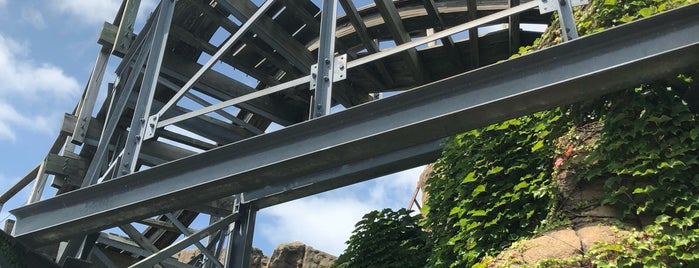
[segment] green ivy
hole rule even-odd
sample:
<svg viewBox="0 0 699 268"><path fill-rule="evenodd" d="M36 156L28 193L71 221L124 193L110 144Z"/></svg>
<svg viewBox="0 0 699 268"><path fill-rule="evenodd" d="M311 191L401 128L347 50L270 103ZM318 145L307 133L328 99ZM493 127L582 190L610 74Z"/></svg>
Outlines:
<svg viewBox="0 0 699 268"><path fill-rule="evenodd" d="M699 232L696 222L699 215L699 174L697 156L699 131L693 115L680 97L688 85L672 81L672 85L660 82L577 104L511 120L459 135L449 141L428 182L429 199L422 213L427 214L423 225L432 232L428 241L433 249L429 262L430 267L465 267L473 265L486 255L495 255L514 241L532 235L561 213L556 210L558 195L551 176L553 160L557 155L553 141L570 127L581 126L590 121L599 121L604 125L599 142L593 145L591 154L568 163L578 165L575 170L579 180L589 183L602 182L608 191L602 202L617 207L625 218L652 223L644 231L646 239L625 240L626 248L635 248L632 252L596 250L591 257L599 267L630 264L663 263L696 264ZM696 0L676 0L594 1L577 11L576 15L581 35L592 33L679 6L696 2ZM534 45L520 49L518 56L560 42L552 27ZM651 220L659 214L658 220Z"/></svg>
<svg viewBox="0 0 699 268"><path fill-rule="evenodd" d="M413 216L405 209L394 211L390 209L385 209L381 211L372 211L366 214L356 225L352 235L347 242L348 247L332 267L353 268L376 267L394 267L399 268L424 267L430 250L425 248L426 242L426 234L418 224L420 216Z"/></svg>
<svg viewBox="0 0 699 268"><path fill-rule="evenodd" d="M591 181L602 178L606 191L603 203L616 207L624 218L636 221L639 226L646 226L644 231L625 240L622 245L607 245L608 252L601 251L598 265L610 264L623 266L642 263L664 264L696 263L699 259L699 227L697 223L699 218L699 127L696 116L691 113L681 97L688 88L682 88L681 84L672 87L662 83L653 83L619 94L608 105L607 113L604 117L604 127L599 143L581 163L585 168L578 173L581 179Z"/></svg>
<svg viewBox="0 0 699 268"><path fill-rule="evenodd" d="M553 192L555 188L551 176L553 162L551 156L554 152L551 140L561 135L563 128L553 128L562 116L560 109L555 109L506 121L459 135L449 140L440 159L434 165L434 170L428 181L427 191L431 195L422 211L426 216L424 226L431 231L430 241L433 251L429 261L430 266L442 266L461 267L473 265L484 255L496 253L518 239L531 235L547 216L555 204Z"/></svg>

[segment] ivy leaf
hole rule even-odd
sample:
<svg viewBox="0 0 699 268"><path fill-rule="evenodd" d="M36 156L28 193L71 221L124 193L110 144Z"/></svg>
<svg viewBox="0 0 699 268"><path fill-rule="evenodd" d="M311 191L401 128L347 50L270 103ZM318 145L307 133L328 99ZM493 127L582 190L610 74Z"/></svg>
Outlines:
<svg viewBox="0 0 699 268"><path fill-rule="evenodd" d="M632 176L645 176L651 174L656 174L658 173L657 170L653 169L646 169L646 170L642 172L637 170L633 172Z"/></svg>
<svg viewBox="0 0 699 268"><path fill-rule="evenodd" d="M689 136L691 140L696 141L699 136L699 128L694 128L689 132Z"/></svg>
<svg viewBox="0 0 699 268"><path fill-rule="evenodd" d="M639 15L640 15L645 18L646 17L650 16L652 13L652 9L647 7L645 8L644 8L638 11Z"/></svg>
<svg viewBox="0 0 699 268"><path fill-rule="evenodd" d="M458 214L460 216L463 214L464 210L463 208L457 206L457 207L452 208L449 214L450 216L453 215Z"/></svg>
<svg viewBox="0 0 699 268"><path fill-rule="evenodd" d="M475 172L471 172L462 180L462 184L468 183L476 181L476 179Z"/></svg>
<svg viewBox="0 0 699 268"><path fill-rule="evenodd" d="M532 145L531 152L534 152L538 150L544 146L543 140L539 140L533 147Z"/></svg>
<svg viewBox="0 0 699 268"><path fill-rule="evenodd" d="M481 193L485 191L486 188L485 185L481 184L482 185L478 185L472 192L472 197L475 197Z"/></svg>
<svg viewBox="0 0 699 268"><path fill-rule="evenodd" d="M527 182L523 181L518 184L514 186L513 190L515 191L519 191L520 189L528 187L530 185Z"/></svg>
<svg viewBox="0 0 699 268"><path fill-rule="evenodd" d="M608 5L612 6L616 5L617 1L615 0L605 0L604 3L604 5Z"/></svg>
<svg viewBox="0 0 699 268"><path fill-rule="evenodd" d="M647 119L647 121L655 123L657 125L664 122L670 121L672 118L666 115L663 115L659 117L654 116Z"/></svg>
<svg viewBox="0 0 699 268"><path fill-rule="evenodd" d="M485 210L472 210L467 213L470 215L476 217L482 216L486 216L486 214L487 214Z"/></svg>
<svg viewBox="0 0 699 268"><path fill-rule="evenodd" d="M501 166L497 166L492 168L485 174L489 176L489 175L496 174L500 172L505 168Z"/></svg>

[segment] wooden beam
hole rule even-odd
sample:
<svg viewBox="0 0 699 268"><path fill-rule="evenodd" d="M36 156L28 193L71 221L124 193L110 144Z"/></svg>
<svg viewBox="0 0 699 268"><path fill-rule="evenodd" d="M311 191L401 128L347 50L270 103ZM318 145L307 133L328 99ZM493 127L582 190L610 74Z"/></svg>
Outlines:
<svg viewBox="0 0 699 268"><path fill-rule="evenodd" d="M80 158L74 158L65 156L61 156L57 154L48 154L46 158L46 173L63 177L67 180L72 181L80 181L84 178L87 168L89 164L88 160Z"/></svg>
<svg viewBox="0 0 699 268"><path fill-rule="evenodd" d="M375 2L384 20L384 24L387 28L392 36L396 44L400 45L411 41L410 34L406 31L401 18L394 4L391 0L376 0ZM417 53L417 50L413 48L401 54L403 59L413 74L417 83L422 83L429 80L429 76L421 62Z"/></svg>
<svg viewBox="0 0 699 268"><path fill-rule="evenodd" d="M163 229L171 232L182 233L172 222L166 221L157 220L149 218L145 218L147 219L143 219L136 221L136 222L152 227L160 229ZM197 230L191 228L187 228L190 233L195 233Z"/></svg>
<svg viewBox="0 0 699 268"><path fill-rule="evenodd" d="M509 21L508 27L509 31L509 39L510 53L513 54L518 53L521 42L520 18L519 14L510 16ZM514 7L520 4L520 0L509 0L509 4L510 8Z"/></svg>
<svg viewBox="0 0 699 268"><path fill-rule="evenodd" d="M434 28L437 32L442 30L446 28L447 26L438 9L433 0L423 0L423 3L428 15L434 22ZM446 48L447 52L450 56L450 60L458 67L465 67L463 61L461 60L463 56L461 54L456 48L453 40L451 36L449 36L441 39L442 45Z"/></svg>
<svg viewBox="0 0 699 268"><path fill-rule="evenodd" d="M363 20L359 14L355 5L351 0L339 0L341 5L355 30L356 33L369 54L375 53L380 51L380 49L370 36L367 30L367 28ZM378 60L373 63L381 78L382 77L386 84L393 85L395 82L391 74L383 63L383 61Z"/></svg>
<svg viewBox="0 0 699 268"><path fill-rule="evenodd" d="M237 50L242 44L246 45L245 49L250 49L257 53L265 59L269 61L278 68L290 75L301 75L302 73L300 69L296 69L288 60L284 58L266 43L262 40L258 38L253 38L253 34L251 33L242 36L238 44L236 44L231 48L231 52ZM193 1L192 3L203 11L210 18L220 25L222 28L230 33L236 32L240 27L234 23L220 12L208 5L200 1ZM234 66L237 61L232 58L223 58L222 60L232 66ZM268 85L275 85L279 83L274 81L264 81L262 82Z"/></svg>
<svg viewBox="0 0 699 268"><path fill-rule="evenodd" d="M478 28L473 28L469 30L470 50L470 54L471 68L476 68L480 67L480 56L479 41ZM477 9L478 9L477 4L477 0L466 0L467 4L467 9L468 11L467 16L469 21L475 20L478 18Z"/></svg>
<svg viewBox="0 0 699 268"><path fill-rule="evenodd" d="M121 14L115 39L114 45L112 49L112 54L116 51L128 51L131 45L135 38L133 34L135 22L138 12L140 5L141 0L125 0L123 4L124 4L124 8Z"/></svg>
<svg viewBox="0 0 699 268"><path fill-rule="evenodd" d="M263 96L238 105L237 106L261 115L268 118L281 125L288 125L299 122L304 120L299 109L306 109L306 107L297 107L271 97L272 96ZM207 94L219 100L225 100L251 93L256 90L214 70L209 70L202 75L202 77L194 87ZM194 62L190 62L176 56L172 56L164 58L163 65L163 73L176 79L181 81L190 77L201 68L200 64Z"/></svg>
<svg viewBox="0 0 699 268"><path fill-rule="evenodd" d="M218 48L206 41L199 39L190 32L174 24L170 33L172 37L208 54L211 55L215 54ZM260 81L266 82L276 80L270 75L259 71L250 66L245 65L250 63L237 60L232 55L232 51L223 55L220 59L224 60L232 66L242 71Z"/></svg>
<svg viewBox="0 0 699 268"><path fill-rule="evenodd" d="M255 24L251 25L251 30L278 52L292 63L295 67L300 69L304 73L309 73L311 65L315 63L315 59L305 47L292 37L274 22L270 17L263 15L258 18ZM253 15L257 8L251 1L246 0L242 1L224 0L217 2L235 17L243 21L247 21Z"/></svg>

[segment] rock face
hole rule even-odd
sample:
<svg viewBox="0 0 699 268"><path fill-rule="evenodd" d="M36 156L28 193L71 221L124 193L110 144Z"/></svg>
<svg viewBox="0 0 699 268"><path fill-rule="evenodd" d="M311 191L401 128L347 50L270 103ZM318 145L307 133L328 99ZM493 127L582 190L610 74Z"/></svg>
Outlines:
<svg viewBox="0 0 699 268"><path fill-rule="evenodd" d="M255 248L252 249L250 260L250 268L312 268L329 267L333 264L337 257L311 247L299 242L291 242L293 243L281 244L276 247L271 257L265 256L261 249ZM194 249L192 250L184 250L178 253L174 256L178 261L186 263L191 261L199 255L199 250ZM221 261L224 262L223 257L227 251L224 249L221 255Z"/></svg>
<svg viewBox="0 0 699 268"><path fill-rule="evenodd" d="M533 265L545 259L569 259L580 255L584 255L595 242L612 243L619 242L620 238L624 236L626 232L622 231L614 232L610 226L600 225L592 225L574 229L565 229L548 232L534 239L520 241L498 255L494 264L496 266L503 265L509 267L518 267L526 265Z"/></svg>
<svg viewBox="0 0 699 268"><path fill-rule="evenodd" d="M427 181L433 170L433 164L428 164L425 168L421 174L420 174L418 182L418 185L421 189L422 193L421 204L425 205L425 203L429 198L429 194L426 190L427 185Z"/></svg>
<svg viewBox="0 0 699 268"><path fill-rule="evenodd" d="M294 242L286 244L282 244L277 247L272 255L268 268L307 268L328 267L332 265L337 258L327 253L315 249L300 242Z"/></svg>

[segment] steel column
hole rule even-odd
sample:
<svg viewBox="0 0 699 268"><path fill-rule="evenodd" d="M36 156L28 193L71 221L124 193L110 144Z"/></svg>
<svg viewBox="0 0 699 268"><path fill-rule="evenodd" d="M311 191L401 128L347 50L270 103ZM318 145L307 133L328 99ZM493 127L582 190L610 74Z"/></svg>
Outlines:
<svg viewBox="0 0 699 268"><path fill-rule="evenodd" d="M256 217L257 209L249 204L241 204L239 199L237 201L236 212L240 215L239 219L235 221L231 230L225 266L226 268L245 267L250 267L249 262L250 252L251 254L253 236Z"/></svg>
<svg viewBox="0 0 699 268"><path fill-rule="evenodd" d="M115 87L111 102L104 125L103 129L100 135L96 151L89 166L83 181L81 187L85 187L96 183L100 176L102 166L108 153L109 143L112 138L117 126L119 119L125 110L129 99L144 63L147 55L147 48L140 46L136 53L138 54L134 64L131 65L131 69L124 84L120 83ZM153 35L147 32L146 40L150 40ZM120 76L116 78L121 79Z"/></svg>
<svg viewBox="0 0 699 268"><path fill-rule="evenodd" d="M176 3L176 0L162 0L160 4L160 10L153 35L152 41L149 45L149 54L138 97L134 110L129 132L127 136L120 166L117 167L117 176L131 173L135 171L141 146L146 128L146 122L150 112L153 99L158 82L158 78L169 33L171 23ZM140 73L135 73L136 77Z"/></svg>
<svg viewBox="0 0 699 268"><path fill-rule="evenodd" d="M559 17L561 35L564 41L569 41L575 39L579 37L574 19L571 0L552 0L557 3L557 10Z"/></svg>
<svg viewBox="0 0 699 268"><path fill-rule="evenodd" d="M315 90L313 98L311 101L311 108L310 117L313 118L329 114L332 106L332 92L335 44L336 17L337 9L337 0L322 0L322 6L320 32L318 54L318 60L315 68L318 74L312 77L311 90Z"/></svg>

